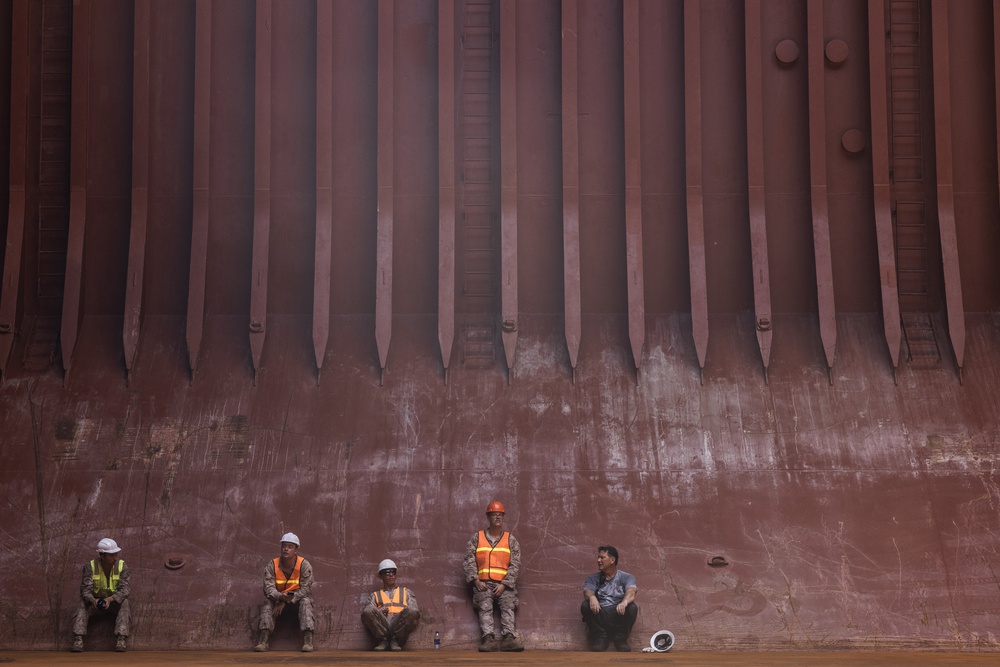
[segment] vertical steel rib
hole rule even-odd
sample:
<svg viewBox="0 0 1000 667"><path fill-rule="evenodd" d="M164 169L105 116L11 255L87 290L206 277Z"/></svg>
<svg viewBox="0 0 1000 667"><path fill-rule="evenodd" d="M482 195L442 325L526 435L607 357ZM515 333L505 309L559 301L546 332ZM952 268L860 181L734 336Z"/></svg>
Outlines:
<svg viewBox="0 0 1000 667"><path fill-rule="evenodd" d="M994 72L996 129L997 133L997 144L998 174L1000 174L1000 48L996 48L1000 45L1000 0L993 0L993 26L994 48Z"/></svg>
<svg viewBox="0 0 1000 667"><path fill-rule="evenodd" d="M642 217L642 161L640 55L640 23L639 0L626 0L623 8L624 78L625 204L627 288L628 292L629 336L636 371L641 366L645 334Z"/></svg>
<svg viewBox="0 0 1000 667"><path fill-rule="evenodd" d="M709 332L708 324L707 271L704 226L703 187L703 155L701 103L701 55L700 0L684 0L685 144L688 247L693 337L700 370L704 369Z"/></svg>
<svg viewBox="0 0 1000 667"><path fill-rule="evenodd" d="M70 189L70 203L66 266L60 338L63 369L67 377L71 366L81 318L82 279L87 208L87 182L89 163L89 88L91 0L80 0L74 4L73 17L73 32L71 124Z"/></svg>
<svg viewBox="0 0 1000 667"><path fill-rule="evenodd" d="M450 364L455 332L456 181L455 159L456 143L455 27L455 0L440 0L438 4L438 112L439 222L438 257L438 337L443 364L446 374Z"/></svg>
<svg viewBox="0 0 1000 667"><path fill-rule="evenodd" d="M516 87L517 80L516 57L516 2L502 2L500 6L500 125L501 193L501 333L509 380L515 362L519 323L518 316L518 279L517 216L518 200Z"/></svg>
<svg viewBox="0 0 1000 667"><path fill-rule="evenodd" d="M333 195L333 128L334 124L333 111L334 89L333 66L334 20L332 3L322 0L317 1L316 123L316 204L312 326L312 341L318 380L323 364L329 337L331 285Z"/></svg>
<svg viewBox="0 0 1000 667"><path fill-rule="evenodd" d="M392 321L392 282L393 239L394 123L394 10L395 0L378 0L377 125L377 263L375 317L375 332L381 372L384 377L391 335Z"/></svg>
<svg viewBox="0 0 1000 667"><path fill-rule="evenodd" d="M897 368L902 338L893 228L891 210L889 141L888 120L889 116L886 46L885 0L869 0L868 7L871 139L876 236L877 242L884 332L893 368Z"/></svg>
<svg viewBox="0 0 1000 667"><path fill-rule="evenodd" d="M932 2L933 50L933 76L938 215L941 243L947 316L950 337L960 377L964 361L964 351L966 335L954 201L953 152L951 94L949 13L949 3Z"/></svg>
<svg viewBox="0 0 1000 667"><path fill-rule="evenodd" d="M578 64L577 0L562 0L562 116L563 204L564 301L565 333L571 367L575 376L582 329L581 316L579 205L579 179L578 82L579 69Z"/></svg>
<svg viewBox="0 0 1000 667"><path fill-rule="evenodd" d="M771 348L772 332L772 318L767 237L764 136L763 67L762 63L763 51L761 27L763 21L761 0L747 0L745 7L746 99L748 167L748 197L755 314L754 324L766 379Z"/></svg>
<svg viewBox="0 0 1000 667"><path fill-rule="evenodd" d="M255 382L260 366L266 331L268 272L268 254L270 223L271 100L272 0L257 0L256 11L255 100L254 196L254 207L249 334Z"/></svg>
<svg viewBox="0 0 1000 667"><path fill-rule="evenodd" d="M204 328L209 220L210 216L210 153L212 0L197 0L195 22L194 115L192 236L188 291L186 331L186 339L189 367L192 374L196 371Z"/></svg>
<svg viewBox="0 0 1000 667"><path fill-rule="evenodd" d="M21 261L26 212L28 89L30 76L29 41L30 5L29 0L15 0L12 7L11 34L11 54L9 168L9 196L3 279L0 289L0 379L5 373L13 344L16 327L17 307L20 284Z"/></svg>
<svg viewBox="0 0 1000 667"><path fill-rule="evenodd" d="M808 77L810 164L812 220L817 288L819 328L828 369L832 369L836 352L836 318L830 237L827 180L826 121L824 13L824 0L809 0L807 7L808 41Z"/></svg>
<svg viewBox="0 0 1000 667"><path fill-rule="evenodd" d="M123 330L123 343L127 376L130 375L137 349L141 323L146 241L149 209L150 109L150 63L151 5L150 0L136 0L134 7L133 54L133 92L131 217Z"/></svg>

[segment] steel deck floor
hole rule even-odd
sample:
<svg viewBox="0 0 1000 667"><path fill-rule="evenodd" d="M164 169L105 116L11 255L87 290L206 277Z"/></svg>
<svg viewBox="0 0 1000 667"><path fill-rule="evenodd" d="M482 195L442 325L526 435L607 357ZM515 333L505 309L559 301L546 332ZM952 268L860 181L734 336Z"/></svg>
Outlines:
<svg viewBox="0 0 1000 667"><path fill-rule="evenodd" d="M376 654L372 652L326 651L305 654L288 651L274 651L261 654L245 651L138 651L121 654L98 651L75 654L69 652L33 651L0 652L0 663L18 665L75 666L98 665L136 665L146 667L186 665L220 666L231 665L354 665L369 664L409 666L434 665L455 666L491 664L590 667L613 665L638 665L667 664L673 667L700 667L709 665L826 666L904 665L908 667L947 665L995 665L999 657L995 652L971 653L911 652L771 652L767 653L721 652L616 653L612 651L603 653L548 651L528 651L518 654L480 654L472 651L408 651L398 654Z"/></svg>

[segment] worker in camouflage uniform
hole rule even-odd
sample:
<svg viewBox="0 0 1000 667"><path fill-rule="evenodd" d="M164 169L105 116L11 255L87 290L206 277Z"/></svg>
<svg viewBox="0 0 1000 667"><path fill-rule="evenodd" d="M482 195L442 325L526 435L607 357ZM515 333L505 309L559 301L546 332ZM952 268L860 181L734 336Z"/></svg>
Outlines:
<svg viewBox="0 0 1000 667"><path fill-rule="evenodd" d="M473 604L478 612L482 634L479 648L481 652L498 651L523 651L524 647L515 634L515 610L518 604L518 598L515 586L520 570L520 550L518 542L510 533L503 530L505 508L501 502L492 500L487 507L488 529L476 532L468 542L463 564L464 574L473 591ZM502 637L498 644L495 635L494 606L499 607Z"/></svg>
<svg viewBox="0 0 1000 667"><path fill-rule="evenodd" d="M261 610L259 624L259 638L254 650L260 652L268 650L269 637L275 626L275 620L288 606L297 609L299 623L303 636L302 652L313 652L313 634L315 627L312 593L313 573L310 563L298 554L300 543L299 539L294 533L286 533L280 540L280 556L268 562L264 570L263 583L263 590L266 600Z"/></svg>
<svg viewBox="0 0 1000 667"><path fill-rule="evenodd" d="M84 637L87 633L88 622L93 613L115 615L116 652L126 652L126 640L130 633L130 610L128 597L130 592L130 571L120 557L120 548L112 538L102 538L97 545L98 557L83 565L80 595L80 600L74 620L73 627L74 639L71 651L76 652L84 651Z"/></svg>
<svg viewBox="0 0 1000 667"><path fill-rule="evenodd" d="M396 584L397 567L394 561L385 558L379 565L378 576L382 583L380 588L367 596L361 615L361 620L376 642L374 646L374 651L400 651L410 635L419 623L420 613L416 597L410 589Z"/></svg>

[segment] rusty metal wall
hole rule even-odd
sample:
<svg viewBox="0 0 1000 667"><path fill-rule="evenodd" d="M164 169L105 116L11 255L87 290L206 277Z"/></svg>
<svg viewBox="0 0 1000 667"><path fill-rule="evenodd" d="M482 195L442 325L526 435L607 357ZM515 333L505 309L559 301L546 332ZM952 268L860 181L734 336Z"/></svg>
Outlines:
<svg viewBox="0 0 1000 667"><path fill-rule="evenodd" d="M473 649L476 621L460 575L460 552L491 498L500 497L526 553L518 625L529 649L583 648L578 599L597 544L615 543L641 586L638 638L668 627L686 648L996 648L997 404L994 388L1000 375L998 163L995 2L911 0L545 0L14 0L0 5L0 110L5 250L0 298L0 487L4 496L0 561L34 585L9 588L0 605L0 644L15 648L66 647L80 564L105 533L119 540L135 573L135 648L249 646L261 569L282 531L295 530L318 573L319 648L363 648L359 598L374 582L373 564L390 555L420 597L426 618L413 643L424 648L439 629L446 648ZM284 627L275 645L294 647L293 628Z"/></svg>

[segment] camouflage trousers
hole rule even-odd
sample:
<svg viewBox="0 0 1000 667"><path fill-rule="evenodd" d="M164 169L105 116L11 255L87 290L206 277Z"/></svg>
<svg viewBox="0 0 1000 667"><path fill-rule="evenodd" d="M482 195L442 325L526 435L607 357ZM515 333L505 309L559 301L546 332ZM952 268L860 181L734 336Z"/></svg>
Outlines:
<svg viewBox="0 0 1000 667"><path fill-rule="evenodd" d="M129 600L125 599L121 603L111 602L107 610L100 610L82 600L78 605L73 624L73 631L74 635L86 636L88 623L92 614L110 614L115 615L115 634L128 637L130 633L130 611Z"/></svg>
<svg viewBox="0 0 1000 667"><path fill-rule="evenodd" d="M494 605L498 606L500 611L500 619L502 634L508 634L515 635L515 611L518 605L517 590L506 588L498 599L493 597L493 593L499 582L487 581L487 591L473 590L473 604L478 612L482 635L495 634Z"/></svg>
<svg viewBox="0 0 1000 667"><path fill-rule="evenodd" d="M314 631L315 627L315 621L312 598L304 598L297 602L293 603L285 603L282 613L288 613L291 608L297 610L300 629L302 631ZM275 619L273 613L273 609L278 603L268 599L263 605L260 613L259 630L273 631L275 626Z"/></svg>
<svg viewBox="0 0 1000 667"><path fill-rule="evenodd" d="M399 613L387 617L379 608L372 605L365 608L361 616L361 620L377 643L385 639L394 638L400 645L404 644L411 633L419 624L420 612L409 607L404 609Z"/></svg>

